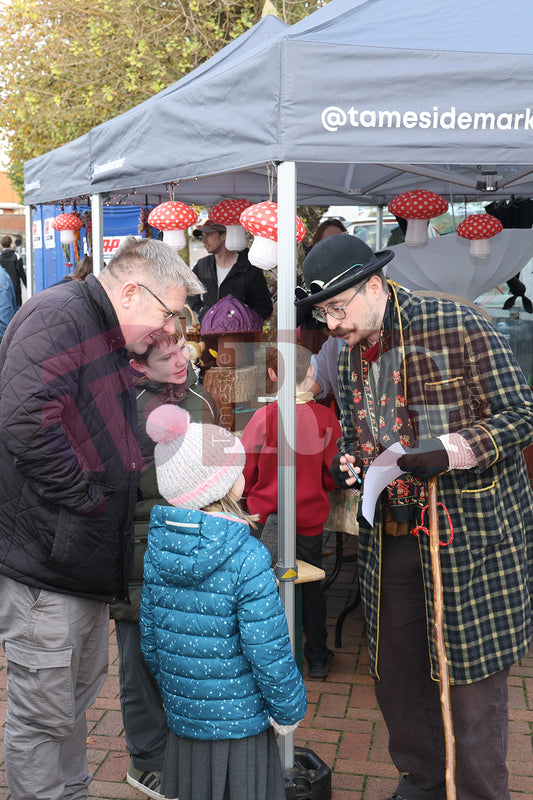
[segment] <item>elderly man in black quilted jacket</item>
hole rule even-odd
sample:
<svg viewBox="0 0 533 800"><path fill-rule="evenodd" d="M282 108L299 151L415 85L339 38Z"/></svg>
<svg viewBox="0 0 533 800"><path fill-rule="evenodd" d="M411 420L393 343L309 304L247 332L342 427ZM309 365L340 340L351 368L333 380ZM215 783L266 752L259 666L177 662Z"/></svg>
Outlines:
<svg viewBox="0 0 533 800"><path fill-rule="evenodd" d="M142 354L155 334L172 331L188 295L202 292L203 287L182 260L163 242L129 238L97 279L92 275L84 282L73 282L39 293L24 304L4 336L0 350L0 634L7 661L9 706L5 734L5 762L9 787L13 800L78 800L88 797L89 772L87 763L85 711L98 695L107 671L109 603L127 595L127 581L133 550L133 517L142 458L138 443L135 398L125 347Z"/></svg>

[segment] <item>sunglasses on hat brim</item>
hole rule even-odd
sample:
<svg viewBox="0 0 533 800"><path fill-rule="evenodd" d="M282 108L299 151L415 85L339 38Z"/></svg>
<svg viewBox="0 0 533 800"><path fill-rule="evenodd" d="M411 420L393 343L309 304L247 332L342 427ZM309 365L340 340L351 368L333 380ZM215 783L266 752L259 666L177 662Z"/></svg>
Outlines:
<svg viewBox="0 0 533 800"><path fill-rule="evenodd" d="M316 279L310 282L309 291L303 287L296 287L295 294L296 300L301 300L309 296L323 291L341 279L345 275L353 269L362 267L362 264L355 264L326 282Z"/></svg>

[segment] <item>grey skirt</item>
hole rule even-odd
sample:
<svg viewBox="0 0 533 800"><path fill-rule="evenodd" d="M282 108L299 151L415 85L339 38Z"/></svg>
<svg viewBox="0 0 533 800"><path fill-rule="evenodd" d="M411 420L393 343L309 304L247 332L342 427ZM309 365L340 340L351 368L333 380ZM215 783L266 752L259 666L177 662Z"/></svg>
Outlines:
<svg viewBox="0 0 533 800"><path fill-rule="evenodd" d="M252 737L211 741L182 738L170 732L166 750L162 781L162 792L165 797L183 800L287 800L278 747L273 727L269 727L266 731Z"/></svg>

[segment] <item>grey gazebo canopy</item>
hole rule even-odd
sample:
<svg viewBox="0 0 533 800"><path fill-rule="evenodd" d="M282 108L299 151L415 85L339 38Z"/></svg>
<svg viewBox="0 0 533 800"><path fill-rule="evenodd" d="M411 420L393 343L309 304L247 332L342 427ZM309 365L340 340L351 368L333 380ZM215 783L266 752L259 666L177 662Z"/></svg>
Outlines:
<svg viewBox="0 0 533 800"><path fill-rule="evenodd" d="M192 73L135 108L99 126L65 146L26 163L26 203L46 203L96 193L154 201L168 196L170 185L176 198L209 204L226 196L244 196L255 202L271 195L275 164L287 161L297 163L297 196L299 204L348 203L382 204L404 189L431 188L449 198L480 197L487 182L496 182L498 188L490 197L533 196L532 138L533 114L530 81L533 65L531 30L533 7L527 0L515 0L506 6L494 0L450 0L438 12L421 14L418 0L333 1L290 28L269 16Z"/></svg>

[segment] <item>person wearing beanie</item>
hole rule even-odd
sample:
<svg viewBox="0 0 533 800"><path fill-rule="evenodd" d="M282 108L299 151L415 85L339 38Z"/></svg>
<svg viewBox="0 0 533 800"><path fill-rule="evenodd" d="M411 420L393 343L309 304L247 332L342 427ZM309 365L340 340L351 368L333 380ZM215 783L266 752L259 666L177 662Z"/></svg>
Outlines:
<svg viewBox="0 0 533 800"><path fill-rule="evenodd" d="M170 506L157 505L152 509L141 599L141 643L146 662L160 686L170 729L161 786L164 797L198 800L224 796L228 800L286 800L284 782L274 729L284 734L295 729L305 713L307 703L304 682L292 655L286 620L267 549L250 533L255 518L242 511L239 502L243 492L245 455L241 442L230 432L215 425L194 423L182 408L163 404L150 413L145 429L156 443L154 452L158 489Z"/></svg>
<svg viewBox="0 0 533 800"><path fill-rule="evenodd" d="M151 411L163 404L174 404L186 409L194 422L218 423L218 410L213 397L196 382L196 375L190 363L190 351L182 333L163 333L152 338L152 342L143 354L133 353L129 363L137 375L134 379L139 442L146 468L141 472L137 502L135 508L135 545L132 571L128 583L129 603L117 602L110 606L110 615L114 619L119 656L120 700L127 751L131 755L126 777L127 782L154 800L162 800L160 788L164 756L168 734L167 719L158 685L147 666L142 653L140 641L139 616L144 554L147 546L150 512L154 505L166 503L158 491L154 457L155 443L146 432L146 421Z"/></svg>

